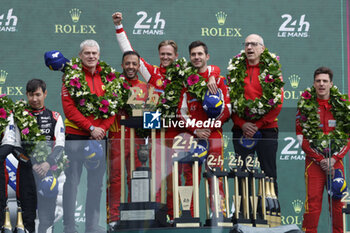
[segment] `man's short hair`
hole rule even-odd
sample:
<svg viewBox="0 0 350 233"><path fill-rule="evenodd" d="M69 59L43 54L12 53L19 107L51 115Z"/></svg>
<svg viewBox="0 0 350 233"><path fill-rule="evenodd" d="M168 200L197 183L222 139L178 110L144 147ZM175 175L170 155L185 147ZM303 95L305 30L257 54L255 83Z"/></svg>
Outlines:
<svg viewBox="0 0 350 233"><path fill-rule="evenodd" d="M332 82L333 78L333 72L330 68L326 67L320 67L316 69L314 73L314 81L316 77L316 76L320 74L328 74L331 82Z"/></svg>
<svg viewBox="0 0 350 233"><path fill-rule="evenodd" d="M201 46L203 46L205 53L206 54L208 54L208 48L206 44L204 42L197 40L198 41L193 41L189 46L189 53L191 53L191 50L194 48Z"/></svg>
<svg viewBox="0 0 350 233"><path fill-rule="evenodd" d="M100 48L98 43L94 40L90 39L86 40L83 40L85 41L81 42L80 46L80 50L79 54L81 54L85 46L92 47L97 47L98 51L99 52L100 52Z"/></svg>
<svg viewBox="0 0 350 233"><path fill-rule="evenodd" d="M178 47L176 43L174 42L176 41L170 40L165 40L161 42L160 42L158 46L158 50L159 52L160 48L164 46L169 45L172 47L173 47L173 48L175 52L176 55L178 48Z"/></svg>
<svg viewBox="0 0 350 233"><path fill-rule="evenodd" d="M122 62L123 62L125 57L129 55L134 55L138 57L139 60L140 58L140 56L138 52L130 50L131 51L128 51L124 52L122 58Z"/></svg>
<svg viewBox="0 0 350 233"><path fill-rule="evenodd" d="M26 92L29 93L37 91L40 87L44 93L46 90L46 84L43 80L39 79L32 79L27 82L26 88Z"/></svg>

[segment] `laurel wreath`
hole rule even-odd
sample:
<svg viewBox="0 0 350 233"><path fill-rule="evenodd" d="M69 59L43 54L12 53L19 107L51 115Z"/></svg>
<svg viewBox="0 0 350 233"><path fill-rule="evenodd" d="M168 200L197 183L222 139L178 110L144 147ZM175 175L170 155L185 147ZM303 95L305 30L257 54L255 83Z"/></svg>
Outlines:
<svg viewBox="0 0 350 233"><path fill-rule="evenodd" d="M4 131L9 122L8 117L12 111L14 102L5 94L1 94L3 95L0 95L0 133L1 135Z"/></svg>
<svg viewBox="0 0 350 233"><path fill-rule="evenodd" d="M281 73L281 65L279 62L279 57L265 49L261 55L259 64L260 70L260 75L258 76L262 89L262 96L253 100L244 98L244 87L245 85L244 80L247 75L246 71L247 63L245 51L242 51L231 59L230 59L228 68L229 74L228 76L229 80L228 84L229 86L233 113L246 120L259 120L270 111L282 103L282 87L284 86L284 82L280 79Z"/></svg>
<svg viewBox="0 0 350 233"><path fill-rule="evenodd" d="M201 101L203 101L207 87L206 83L203 77L198 74L198 70L190 63L192 62L187 62L185 58L181 58L174 61L171 65L167 67L166 75L164 85L166 86L164 92L160 96L160 100L156 108L162 113L162 118L171 119L175 118L181 94L182 89L185 87L190 94L194 97Z"/></svg>
<svg viewBox="0 0 350 233"><path fill-rule="evenodd" d="M45 135L42 135L37 122L37 118L30 112L33 110L29 104L24 100L18 100L14 105L14 119L16 124L19 129L23 148L29 156L35 159L39 163L47 161L47 156L51 153L52 149L47 144ZM50 169L57 178L63 170L68 166L68 159L65 154L58 163L50 168Z"/></svg>
<svg viewBox="0 0 350 233"><path fill-rule="evenodd" d="M100 76L104 86L102 87L105 92L104 96L97 96L96 94L92 94L85 78L85 74L83 71L81 59L77 58L72 58L72 60L66 65L64 83L68 91L72 98L76 103L78 110L85 116L93 115L97 118L107 118L115 115L118 109L124 107L129 95L130 91L124 77L120 73L116 72L113 68L102 61L98 61L98 65L101 67Z"/></svg>
<svg viewBox="0 0 350 233"><path fill-rule="evenodd" d="M343 95L339 92L337 87L333 86L330 90L330 100L328 101L331 105L331 111L336 123L335 129L326 135L320 126L320 117L318 113L319 103L318 105L316 91L314 87L305 89L298 102L298 109L300 113L300 117L298 118L303 134L309 141L312 147L316 149L323 154L326 155L331 152L333 154L340 151L348 142L350 127L350 103L347 95Z"/></svg>

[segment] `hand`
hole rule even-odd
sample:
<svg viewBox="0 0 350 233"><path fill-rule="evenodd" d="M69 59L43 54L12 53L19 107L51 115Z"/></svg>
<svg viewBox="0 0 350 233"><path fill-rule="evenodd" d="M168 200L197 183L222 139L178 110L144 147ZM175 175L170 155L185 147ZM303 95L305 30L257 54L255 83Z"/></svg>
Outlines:
<svg viewBox="0 0 350 233"><path fill-rule="evenodd" d="M41 178L45 177L50 168L50 164L48 162L44 162L40 164L35 164L33 165L33 169Z"/></svg>
<svg viewBox="0 0 350 233"><path fill-rule="evenodd" d="M114 24L117 25L121 25L121 22L123 18L122 17L122 13L120 12L115 12L112 16Z"/></svg>
<svg viewBox="0 0 350 233"><path fill-rule="evenodd" d="M332 170L334 169L334 165L336 162L337 161L333 158L330 159L326 158L324 160L323 158L320 162L320 165L321 169L325 172L329 172L327 171Z"/></svg>
<svg viewBox="0 0 350 233"><path fill-rule="evenodd" d="M244 123L242 127L243 135L248 138L252 138L257 131L258 131L258 127L253 123L249 122L245 122L247 123Z"/></svg>
<svg viewBox="0 0 350 233"><path fill-rule="evenodd" d="M210 93L212 94L216 94L218 90L218 89L215 78L214 76L210 76L208 81L207 86L209 90Z"/></svg>
<svg viewBox="0 0 350 233"><path fill-rule="evenodd" d="M99 127L95 127L95 128L91 133L92 138L96 140L102 140L104 138L105 134L105 130Z"/></svg>
<svg viewBox="0 0 350 233"><path fill-rule="evenodd" d="M211 133L210 129L196 129L196 134L198 138L204 139L208 139Z"/></svg>

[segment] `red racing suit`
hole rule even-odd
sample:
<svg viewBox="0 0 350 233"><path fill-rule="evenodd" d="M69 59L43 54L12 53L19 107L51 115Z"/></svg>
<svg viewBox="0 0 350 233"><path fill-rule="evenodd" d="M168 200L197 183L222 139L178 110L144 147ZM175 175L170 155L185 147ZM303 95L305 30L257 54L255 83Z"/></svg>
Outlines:
<svg viewBox="0 0 350 233"><path fill-rule="evenodd" d="M303 137L302 130L299 120L300 116L300 112L298 111L296 119L296 133L303 150L306 154L305 165L305 173L306 193L305 210L302 228L307 233L317 233L317 229L320 213L321 215L323 191L327 184L327 175L321 168L319 164L320 161L325 158L320 152L310 146L309 140ZM316 99L319 105L318 112L320 119L320 126L325 134L327 134L335 129L336 122L331 112L331 103L330 105L327 100ZM340 200L332 199L332 203L333 233L338 233L343 232L342 208L343 204ZM347 145L343 147L340 151L332 154L332 157L337 161L334 165L334 169L340 169L344 172L344 168L342 160L350 148L350 141L349 139Z"/></svg>
<svg viewBox="0 0 350 233"><path fill-rule="evenodd" d="M224 157L224 153L222 127L223 123L230 117L231 113L231 107L228 89L225 82L225 78L219 77L217 80L217 85L219 89L221 89L224 98L223 103L223 108L219 116L214 120L221 122L220 128L210 127L211 133L209 137L209 148L208 155L214 155L214 161L223 161ZM181 93L181 95L177 113L180 117L181 120L186 121L190 120L201 121L203 122L209 119L202 106L202 101L198 100L188 93L186 88L184 88ZM185 181L185 185L191 186L193 181L192 178L192 164L184 163L183 168ZM207 83L210 75L211 77L212 66L208 66L208 69L203 73L199 73L205 80ZM185 128L191 134L196 137L197 124L196 125ZM224 195L222 182L220 179L220 190L221 200L224 200ZM209 183L211 197L213 193L213 186L210 178ZM201 172L201 167L200 165L198 177L200 182ZM223 168L223 164L217 164L218 167ZM193 202L191 205L191 211L193 215ZM205 167L208 169L208 166Z"/></svg>
<svg viewBox="0 0 350 233"><path fill-rule="evenodd" d="M131 189L130 185L131 181L130 160L130 128L125 127L125 140L121 142L121 123L120 125L121 116L125 115L127 119L128 117L125 112L119 111L117 116L109 131L109 135L108 136L110 145L109 162L109 179L107 191L108 215L108 222L113 222L118 221L120 216L119 211L121 192L121 156L120 149L121 143L124 143L125 153L125 164L127 172L128 198L130 202L130 194ZM146 143L144 139L139 137L135 133L135 152L134 156L135 160L135 168L141 166L141 162L139 160L137 155L138 145ZM129 84L133 87L140 87L143 93L147 93L147 85L143 82L137 79L135 80L128 80ZM140 98L138 95L138 101Z"/></svg>
<svg viewBox="0 0 350 233"><path fill-rule="evenodd" d="M166 76L166 67L152 65L148 63L142 58L140 60L140 67L139 71L145 80L150 84L155 87L155 91L159 96L163 93L166 86L164 81ZM166 154L167 168L167 201L168 213L171 218L173 214L172 187L172 148L172 142L174 137L182 131L171 127L167 129L165 137L167 146ZM116 26L116 37L120 48L123 53L127 51L134 50L124 30L122 25L118 25L120 26ZM161 169L160 158L158 158L156 164L156 170L157 172L156 177L159 177L156 181L156 189L158 190L156 198L157 202L160 202L160 192L161 180L166 178L161 177ZM161 153L160 140L160 133L157 129L156 136L156 154L158 157ZM211 75L217 78L220 74L220 68L216 66L211 66Z"/></svg>

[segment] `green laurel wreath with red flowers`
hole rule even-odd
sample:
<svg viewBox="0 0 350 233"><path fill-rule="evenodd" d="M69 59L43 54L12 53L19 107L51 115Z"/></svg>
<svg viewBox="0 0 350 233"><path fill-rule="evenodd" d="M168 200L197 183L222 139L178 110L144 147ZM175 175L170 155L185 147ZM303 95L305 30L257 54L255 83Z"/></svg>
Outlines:
<svg viewBox="0 0 350 233"><path fill-rule="evenodd" d="M198 74L198 69L196 68L189 62L185 58L181 58L176 60L169 66L168 65L165 80L165 84L166 86L164 92L160 96L160 100L156 108L162 113L162 118L171 119L176 117L176 113L178 106L181 94L181 90L186 87L189 93L194 97L202 101L203 101L207 87L206 83L203 77Z"/></svg>
<svg viewBox="0 0 350 233"><path fill-rule="evenodd" d="M83 71L83 66L80 58L74 58L66 65L65 72L64 83L73 100L76 102L78 110L85 116L94 115L96 119L101 118L105 119L115 115L118 109L123 108L130 94L130 90L125 88L126 85L124 76L117 72L110 66L103 61L99 61L98 65L101 67L100 76L104 86L102 87L105 92L104 96L97 96L96 94L92 94L85 77L85 73Z"/></svg>
<svg viewBox="0 0 350 233"><path fill-rule="evenodd" d="M6 94L2 94L1 96L0 94L0 133L1 135L4 131L9 122L8 119L7 119L11 112L13 108L13 102Z"/></svg>
<svg viewBox="0 0 350 233"><path fill-rule="evenodd" d="M14 105L14 111L13 109L14 116L14 120L20 132L20 135L23 147L28 155L33 158L39 163L47 161L47 156L50 154L52 149L47 144L45 135L42 135L37 122L37 118L31 114L32 109L30 105L24 100L18 100ZM68 159L66 155L63 155L60 161L58 161L56 165L50 168L55 176L58 177L63 170L68 166Z"/></svg>
<svg viewBox="0 0 350 233"><path fill-rule="evenodd" d="M244 80L247 75L246 70L247 65L246 62L247 57L244 51L242 51L231 59L230 58L228 69L229 73L228 77L229 77L228 85L230 89L230 95L233 113L246 120L258 120L265 116L268 112L277 107L281 103L282 95L282 87L284 86L284 82L280 78L281 74L281 65L279 62L279 57L265 49L261 55L259 64L260 70L259 80L262 88L262 96L254 100L246 99L244 95L244 87L245 85Z"/></svg>
<svg viewBox="0 0 350 233"><path fill-rule="evenodd" d="M347 95L343 95L339 92L337 87L333 86L330 90L330 97L329 102L332 106L331 111L336 123L335 129L328 134L324 134L322 129L320 126L320 117L318 113L319 103L318 105L316 91L314 87L306 89L302 94L298 102L298 109L300 113L298 120L302 129L303 134L309 141L312 147L324 154L328 154L329 151L333 154L340 151L348 142L350 127L350 103Z"/></svg>

